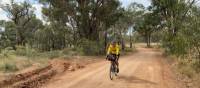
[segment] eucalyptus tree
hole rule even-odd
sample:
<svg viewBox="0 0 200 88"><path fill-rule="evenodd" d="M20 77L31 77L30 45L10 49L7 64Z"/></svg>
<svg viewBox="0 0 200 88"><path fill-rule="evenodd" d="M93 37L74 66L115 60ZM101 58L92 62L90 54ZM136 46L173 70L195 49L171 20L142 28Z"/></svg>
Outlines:
<svg viewBox="0 0 200 88"><path fill-rule="evenodd" d="M25 43L25 37L24 33L26 30L25 26L27 25L34 16L33 12L34 10L30 4L26 2L20 3L16 3L12 0L11 0L11 4L7 4L7 5L0 7L8 14L8 18L13 22L15 27L14 28L16 35L16 43L19 45L25 45L26 41Z"/></svg>
<svg viewBox="0 0 200 88"><path fill-rule="evenodd" d="M136 23L135 27L134 27L137 32L145 38L147 45L147 47L150 47L152 33L156 31L160 28L160 18L157 14L150 12L146 13L142 16L144 17L142 18Z"/></svg>
<svg viewBox="0 0 200 88"><path fill-rule="evenodd" d="M139 19L141 18L144 13L145 9L145 7L141 4L135 3L131 3L129 6L122 11L123 14L119 19L109 30L111 36L113 36L119 40L122 46L122 50L126 49L125 48L125 38L129 32L130 40L129 38L130 46L131 48L132 46L132 32L130 31L134 31L129 29L132 28L138 20Z"/></svg>
<svg viewBox="0 0 200 88"><path fill-rule="evenodd" d="M184 26L182 32L181 31L183 38L184 36L184 39L186 43L187 44L183 43L184 44L185 44L183 48L182 49L186 51L187 54L189 54L189 56L193 56L190 58L198 58L200 62L200 40L199 42L200 38L200 8L196 6L194 6L191 11L192 16L191 14L190 16L186 18L187 20L184 24Z"/></svg>
<svg viewBox="0 0 200 88"><path fill-rule="evenodd" d="M79 36L79 38L86 38L86 39L94 41L99 40L99 32L101 29L101 24L107 25L105 26L108 27L114 23L112 20L116 17L115 16L119 15L118 11L120 4L118 0L59 0L61 1L53 0L40 0L40 2L47 6L44 8L43 9L43 14L47 16L50 22L59 22L65 26L69 26L65 24L67 23L70 24L73 28L73 30L77 32L75 36Z"/></svg>
<svg viewBox="0 0 200 88"><path fill-rule="evenodd" d="M167 25L168 30L172 35L176 36L176 35L180 29L179 27L181 26L181 21L182 23L185 19L185 17L189 15L191 8L195 3L196 0L152 0L152 4L154 11L155 12L162 16L162 20L160 21L165 21Z"/></svg>
<svg viewBox="0 0 200 88"><path fill-rule="evenodd" d="M16 25L12 22L8 22L4 21L3 24L0 25L3 29L4 27L4 30L1 30L0 35L0 47L3 48L9 47L13 47L13 49L16 49L15 44L16 46L16 32L14 28L15 26Z"/></svg>
<svg viewBox="0 0 200 88"><path fill-rule="evenodd" d="M140 19L142 18L145 12L145 8L142 4L134 3L136 2L132 3L131 3L126 10L127 10L127 13L125 13L127 17L126 20L126 22L129 28L128 33L129 31L129 36L130 40L129 38L130 46L132 48L133 41L132 37L134 36L132 36L135 30L134 31L134 27L139 20Z"/></svg>
<svg viewBox="0 0 200 88"><path fill-rule="evenodd" d="M185 50L180 50L185 48L178 47L180 46L184 43L181 43L180 35L182 34L181 32L183 31L185 24L189 24L187 23L186 23L188 16L189 18L192 14L191 12L193 7L195 6L195 2L199 0L152 0L152 8L155 14L156 13L163 18L159 21L165 24L163 28L164 33L163 36L163 40L162 44L166 49L168 51L172 53L176 53L184 51ZM182 39L183 41L181 42L184 42L184 39Z"/></svg>

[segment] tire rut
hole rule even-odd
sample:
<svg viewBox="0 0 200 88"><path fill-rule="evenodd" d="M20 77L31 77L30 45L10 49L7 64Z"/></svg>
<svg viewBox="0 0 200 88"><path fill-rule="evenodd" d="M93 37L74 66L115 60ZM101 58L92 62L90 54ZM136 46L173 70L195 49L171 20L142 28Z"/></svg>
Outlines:
<svg viewBox="0 0 200 88"><path fill-rule="evenodd" d="M6 79L1 81L0 84L1 88L10 88L11 87L12 88L12 85L14 85L23 81L27 80L36 75L41 74L53 68L52 67L50 64L49 66L47 66L43 68L37 69L30 72L23 73L11 76L10 78Z"/></svg>

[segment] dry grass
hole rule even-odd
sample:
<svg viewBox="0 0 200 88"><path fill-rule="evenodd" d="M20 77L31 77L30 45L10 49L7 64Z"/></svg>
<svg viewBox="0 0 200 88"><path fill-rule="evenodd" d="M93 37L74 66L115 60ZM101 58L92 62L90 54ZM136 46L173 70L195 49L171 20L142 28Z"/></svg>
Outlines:
<svg viewBox="0 0 200 88"><path fill-rule="evenodd" d="M180 80L184 80L185 84L189 87L187 88L200 88L200 83L199 85L200 81L200 74L199 69L200 69L199 65L200 66L197 59L186 59L181 58L177 59L177 69L180 74L178 75L182 75L182 79L181 77Z"/></svg>
<svg viewBox="0 0 200 88"><path fill-rule="evenodd" d="M20 56L10 55L7 57L1 57L0 60L0 73L6 73L4 72L8 73L12 73L17 71L22 70L31 66L37 63L38 63L38 66L47 65L48 61L48 60L49 59L45 58L31 59L26 57Z"/></svg>

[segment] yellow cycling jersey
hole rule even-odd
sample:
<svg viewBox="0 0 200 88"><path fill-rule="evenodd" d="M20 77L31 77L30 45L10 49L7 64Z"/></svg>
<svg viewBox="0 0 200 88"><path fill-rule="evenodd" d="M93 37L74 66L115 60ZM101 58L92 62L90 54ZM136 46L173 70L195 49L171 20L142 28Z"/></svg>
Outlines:
<svg viewBox="0 0 200 88"><path fill-rule="evenodd" d="M114 54L119 55L119 45L117 43L114 47L112 44L110 44L107 50L107 54Z"/></svg>

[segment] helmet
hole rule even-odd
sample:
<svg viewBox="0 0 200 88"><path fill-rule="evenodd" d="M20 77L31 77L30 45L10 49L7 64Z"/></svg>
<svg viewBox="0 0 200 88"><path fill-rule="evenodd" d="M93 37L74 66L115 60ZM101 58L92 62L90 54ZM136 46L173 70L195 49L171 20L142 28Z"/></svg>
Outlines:
<svg viewBox="0 0 200 88"><path fill-rule="evenodd" d="M110 43L112 44L116 44L117 42L118 41L114 40Z"/></svg>

